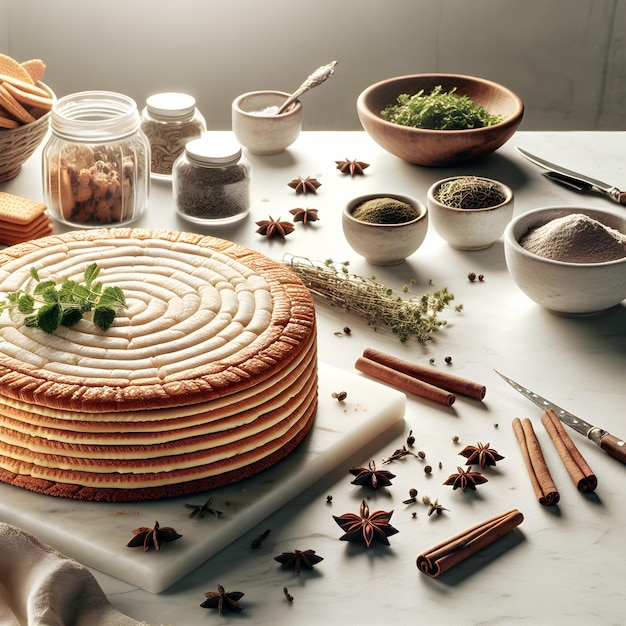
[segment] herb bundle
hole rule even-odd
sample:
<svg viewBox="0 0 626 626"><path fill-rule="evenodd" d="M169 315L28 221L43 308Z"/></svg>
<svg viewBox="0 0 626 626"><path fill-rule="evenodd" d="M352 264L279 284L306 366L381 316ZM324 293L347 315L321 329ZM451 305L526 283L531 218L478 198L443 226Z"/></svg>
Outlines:
<svg viewBox="0 0 626 626"><path fill-rule="evenodd" d="M431 334L437 331L447 323L437 315L454 300L454 296L445 287L433 293L407 297L390 287L378 282L373 276L368 278L348 272L347 263L335 263L329 259L324 262L314 261L304 258L289 255L282 261L300 277L311 293L325 299L334 305L363 318L374 328L387 327L403 342L413 338L422 343L431 338ZM462 305L457 305L453 308L459 313L462 309ZM404 287L403 293L408 295L408 287Z"/></svg>
<svg viewBox="0 0 626 626"><path fill-rule="evenodd" d="M84 284L70 279L64 279L59 286L52 280L41 280L36 268L31 268L30 273L32 290L20 290L7 294L6 299L0 303L0 313L5 310L16 310L21 314L25 315L24 322L26 326L40 329L47 333L54 333L60 326L71 327L77 324L87 312L93 311L92 320L94 324L104 331L110 327L116 315L116 307L126 307L125 296L119 287L105 286L100 282L95 282L100 272L99 266L95 262L84 270Z"/></svg>
<svg viewBox="0 0 626 626"><path fill-rule="evenodd" d="M476 104L469 97L453 95L457 88L452 89L448 92L444 92L439 84L427 95L422 89L416 95L400 94L397 99L397 104L390 105L381 111L381 116L388 121L401 125L416 128L435 130L463 130L486 127L501 122L503 117L496 115L492 115L481 106Z"/></svg>

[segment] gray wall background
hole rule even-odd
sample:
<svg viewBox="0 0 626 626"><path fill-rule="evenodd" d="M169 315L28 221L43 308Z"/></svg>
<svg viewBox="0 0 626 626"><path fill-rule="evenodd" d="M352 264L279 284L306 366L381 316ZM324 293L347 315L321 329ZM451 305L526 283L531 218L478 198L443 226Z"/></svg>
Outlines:
<svg viewBox="0 0 626 626"><path fill-rule="evenodd" d="M522 130L626 130L626 0L309 0L105 0L0 0L0 50L20 60L41 57L48 66L45 80L59 96L82 90L114 90L135 98L140 107L152 92L178 90L193 94L211 129L230 129L230 102L241 93L263 88L293 91L312 70L334 59L339 62L335 75L326 83L303 97L305 129L361 129L354 105L359 92L373 82L396 75L434 71L478 75L504 84L518 93L527 107Z"/></svg>

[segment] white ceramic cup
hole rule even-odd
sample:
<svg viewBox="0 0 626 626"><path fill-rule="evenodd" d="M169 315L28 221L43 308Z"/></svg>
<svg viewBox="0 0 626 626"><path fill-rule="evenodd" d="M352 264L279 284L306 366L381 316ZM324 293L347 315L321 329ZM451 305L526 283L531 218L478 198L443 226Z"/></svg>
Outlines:
<svg viewBox="0 0 626 626"><path fill-rule="evenodd" d="M276 115L275 111L282 105L290 94L278 91L256 91L242 94L235 99L232 104L232 129L239 143L253 153L262 155L275 154L283 151L298 138L302 125L302 104L297 100L283 113Z"/></svg>

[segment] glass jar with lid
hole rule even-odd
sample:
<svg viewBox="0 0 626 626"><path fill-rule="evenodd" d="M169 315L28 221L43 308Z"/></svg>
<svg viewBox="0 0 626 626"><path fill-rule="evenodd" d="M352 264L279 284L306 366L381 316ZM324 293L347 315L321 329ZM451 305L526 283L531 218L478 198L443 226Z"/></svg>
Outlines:
<svg viewBox="0 0 626 626"><path fill-rule="evenodd" d="M250 169L249 164L233 135L229 133L224 135L206 135L202 138L193 140L186 144L184 152L177 159L173 168L173 190L177 213L189 222L223 224L239 221L248 214L250 206Z"/></svg>
<svg viewBox="0 0 626 626"><path fill-rule="evenodd" d="M195 98L187 94L175 92L166 92L152 95L146 99L146 105L141 112L141 127L151 143L151 174L154 178L171 180L173 162L183 151L185 146L190 140L201 137L206 130L206 121L197 108Z"/></svg>
<svg viewBox="0 0 626 626"><path fill-rule="evenodd" d="M125 95L112 92L87 91L64 96L53 105L50 121L51 135L43 149L43 181L45 201L52 217L58 221L73 226L86 227L119 226L136 220L144 213L149 194L150 145L140 126L140 117L135 101Z"/></svg>

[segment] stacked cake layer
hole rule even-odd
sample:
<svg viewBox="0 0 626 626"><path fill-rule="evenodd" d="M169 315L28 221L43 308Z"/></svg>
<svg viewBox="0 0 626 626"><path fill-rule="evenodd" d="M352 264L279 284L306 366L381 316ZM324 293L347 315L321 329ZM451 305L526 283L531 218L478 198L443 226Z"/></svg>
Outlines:
<svg viewBox="0 0 626 626"><path fill-rule="evenodd" d="M313 423L317 402L317 366L315 312L309 292L296 275L259 253L224 240L176 232L127 229L70 232L15 246L0 252L0 296L25 287L34 266L42 279L80 279L86 267L95 261L101 268L99 281L122 288L129 307L119 310L112 327L104 332L87 319L51 334L25 326L18 312L4 312L0 318L0 479L44 493L94 500L142 500L205 490L249 476L285 457L300 441Z"/></svg>

